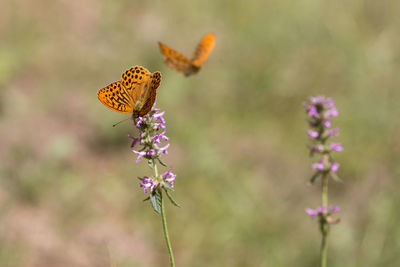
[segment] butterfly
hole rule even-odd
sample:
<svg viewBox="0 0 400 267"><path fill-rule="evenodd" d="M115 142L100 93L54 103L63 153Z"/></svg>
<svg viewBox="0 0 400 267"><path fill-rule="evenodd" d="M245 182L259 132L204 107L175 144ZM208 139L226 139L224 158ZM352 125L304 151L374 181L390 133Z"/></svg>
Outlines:
<svg viewBox="0 0 400 267"><path fill-rule="evenodd" d="M156 98L156 91L160 84L161 80L161 73L159 72L150 73L146 68L139 66L135 66L123 73L122 76L121 81L114 82L98 91L97 95L99 100L106 106L118 112L125 113L133 113L133 117L135 118L146 115L151 110Z"/></svg>
<svg viewBox="0 0 400 267"><path fill-rule="evenodd" d="M196 73L201 69L202 65L209 55L213 49L215 44L215 33L206 33L203 37L196 49L192 60L188 59L180 53L161 42L159 42L160 49L164 60L165 64L174 69L184 73L185 77Z"/></svg>

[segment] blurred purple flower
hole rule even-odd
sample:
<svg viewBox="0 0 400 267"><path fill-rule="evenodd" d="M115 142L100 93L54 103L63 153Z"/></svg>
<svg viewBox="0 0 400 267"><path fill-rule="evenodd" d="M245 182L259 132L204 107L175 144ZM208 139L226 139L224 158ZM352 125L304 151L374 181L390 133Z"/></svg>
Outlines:
<svg viewBox="0 0 400 267"><path fill-rule="evenodd" d="M337 108L333 106L333 102L332 104L332 108L329 109L325 112L325 116L329 118L330 117L337 117L339 114L337 109L335 109Z"/></svg>
<svg viewBox="0 0 400 267"><path fill-rule="evenodd" d="M344 150L342 146L342 143L339 143L331 142L329 146L329 149L333 151L340 152L342 152Z"/></svg>
<svg viewBox="0 0 400 267"><path fill-rule="evenodd" d="M316 106L312 105L307 105L309 104L304 103L304 105L307 110L308 116L311 117L317 117L319 116Z"/></svg>
<svg viewBox="0 0 400 267"><path fill-rule="evenodd" d="M310 153L312 157L314 154L315 153L319 153L323 151L324 149L323 145L319 144L314 146L313 145L310 149Z"/></svg>
<svg viewBox="0 0 400 267"><path fill-rule="evenodd" d="M331 121L328 117L327 119L325 119L322 123L325 128L330 128L331 126Z"/></svg>
<svg viewBox="0 0 400 267"><path fill-rule="evenodd" d="M318 161L319 162L311 164L311 168L314 169L318 170L319 171L323 171L324 169L324 165L322 159L318 160Z"/></svg>
<svg viewBox="0 0 400 267"><path fill-rule="evenodd" d="M306 208L305 211L308 214L313 218L318 215L326 215L330 215L339 211L340 210L340 206L330 206L329 209L329 214L328 214L328 210L326 206L323 205L321 206L316 207L316 209Z"/></svg>
<svg viewBox="0 0 400 267"><path fill-rule="evenodd" d="M332 162L330 166L330 170L334 173L336 173L338 171L340 164L337 162Z"/></svg>
<svg viewBox="0 0 400 267"><path fill-rule="evenodd" d="M333 136L331 137L338 137L339 133L339 129L337 128L333 129L327 130L327 136L329 137Z"/></svg>
<svg viewBox="0 0 400 267"><path fill-rule="evenodd" d="M319 133L317 131L309 130L307 132L310 137L310 138L315 139L319 137Z"/></svg>
<svg viewBox="0 0 400 267"><path fill-rule="evenodd" d="M325 171L337 172L339 167L339 163L331 161L330 153L333 151L340 152L344 151L341 143L330 142L329 146L326 143L329 138L338 136L338 128L331 129L331 117L338 116L338 111L334 104L334 99L323 96L317 96L313 97L309 97L309 103L302 103L306 110L310 127L307 131L308 136L312 139L313 145L310 146L310 155L312 156L317 153L322 155L326 155L326 162L321 160L321 159L316 163L311 164L311 168L321 172Z"/></svg>

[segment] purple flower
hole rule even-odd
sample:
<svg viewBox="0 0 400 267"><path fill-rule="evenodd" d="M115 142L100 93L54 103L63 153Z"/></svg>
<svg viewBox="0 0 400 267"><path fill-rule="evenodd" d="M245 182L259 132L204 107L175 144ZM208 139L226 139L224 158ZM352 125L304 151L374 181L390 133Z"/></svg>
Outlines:
<svg viewBox="0 0 400 267"><path fill-rule="evenodd" d="M166 182L170 184L171 187L175 186L174 185L174 181L176 177L176 175L170 171L173 169L170 167L170 169L164 173L163 172L162 176Z"/></svg>
<svg viewBox="0 0 400 267"><path fill-rule="evenodd" d="M340 210L340 206L330 206L329 209L329 213L326 206L323 205L321 206L316 207L316 209L306 208L305 211L308 214L313 218L318 215L330 215L339 211Z"/></svg>
<svg viewBox="0 0 400 267"><path fill-rule="evenodd" d="M323 145L321 144L317 144L319 145L312 146L310 149L310 153L312 157L314 154L315 153L319 152L319 153L323 151L324 149Z"/></svg>
<svg viewBox="0 0 400 267"><path fill-rule="evenodd" d="M342 143L339 143L331 142L329 146L329 149L333 151L342 152L344 150L342 146Z"/></svg>
<svg viewBox="0 0 400 267"><path fill-rule="evenodd" d="M318 216L318 212L317 211L310 208L306 208L305 211L305 212L311 216L313 219L317 214Z"/></svg>
<svg viewBox="0 0 400 267"><path fill-rule="evenodd" d="M319 160L317 161L319 162L311 164L311 168L314 169L318 170L319 171L323 171L324 169L324 165L322 160L321 159Z"/></svg>
<svg viewBox="0 0 400 267"><path fill-rule="evenodd" d="M330 166L330 170L334 173L336 173L338 169L340 164L337 162L332 162Z"/></svg>
<svg viewBox="0 0 400 267"><path fill-rule="evenodd" d="M327 118L332 117L337 117L339 114L337 109L335 109L337 108L333 106L332 108L328 109L325 113L325 115Z"/></svg>
<svg viewBox="0 0 400 267"><path fill-rule="evenodd" d="M167 150L170 145L169 142L168 144L161 148L159 148L159 150L161 153L168 154L168 151Z"/></svg>
<svg viewBox="0 0 400 267"><path fill-rule="evenodd" d="M328 117L327 119L325 119L322 123L325 128L330 128L331 126L331 121Z"/></svg>
<svg viewBox="0 0 400 267"><path fill-rule="evenodd" d="M319 117L319 116L316 106L312 105L307 105L305 102L304 105L306 107L308 116L311 117Z"/></svg>
<svg viewBox="0 0 400 267"><path fill-rule="evenodd" d="M134 152L134 153L138 155L136 162L138 163L142 157L146 155L146 152L142 151L131 150Z"/></svg>
<svg viewBox="0 0 400 267"><path fill-rule="evenodd" d="M150 149L146 154L148 156L155 156L157 154L154 149Z"/></svg>
<svg viewBox="0 0 400 267"><path fill-rule="evenodd" d="M310 137L310 138L314 139L318 137L319 137L319 133L316 131L310 130L310 128L307 132Z"/></svg>
<svg viewBox="0 0 400 267"><path fill-rule="evenodd" d="M341 207L339 206L330 206L329 210L331 214L335 213L339 211L340 211Z"/></svg>
<svg viewBox="0 0 400 267"><path fill-rule="evenodd" d="M339 129L337 128L333 129L327 130L327 132L326 132L328 137L334 136L332 137L338 137L339 133Z"/></svg>
<svg viewBox="0 0 400 267"><path fill-rule="evenodd" d="M147 193L150 189L150 192L153 192L154 188L161 183L158 182L158 183L153 180L152 178L146 176L142 178L138 177L139 180L141 180L140 184L141 185L139 186L144 188L144 193Z"/></svg>
<svg viewBox="0 0 400 267"><path fill-rule="evenodd" d="M128 133L128 137L133 140L132 145L131 143L131 148L133 148L137 143L141 141L141 138L136 138L132 136L129 134Z"/></svg>

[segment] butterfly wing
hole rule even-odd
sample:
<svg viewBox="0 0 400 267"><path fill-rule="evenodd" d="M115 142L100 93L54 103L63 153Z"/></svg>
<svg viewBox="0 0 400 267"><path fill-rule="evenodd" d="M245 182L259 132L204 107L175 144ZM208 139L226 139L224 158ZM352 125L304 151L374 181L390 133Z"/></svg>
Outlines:
<svg viewBox="0 0 400 267"><path fill-rule="evenodd" d="M123 113L128 113L133 112L134 108L133 104L133 100L130 93L128 91L120 81L112 83L106 87L99 90L97 94L100 101L106 106L115 111Z"/></svg>
<svg viewBox="0 0 400 267"><path fill-rule="evenodd" d="M133 113L134 117L143 116L151 110L156 98L156 89L159 87L161 79L161 75L158 71L152 74L146 69L140 66L135 66L123 73L121 80L113 83L106 87L99 90L98 93L98 97L101 102L108 107L116 111L124 113Z"/></svg>
<svg viewBox="0 0 400 267"><path fill-rule="evenodd" d="M165 64L174 69L178 71L182 72L187 76L193 73L193 68L191 60L190 60L184 56L180 53L164 44L161 42L159 42L160 49L162 54L163 54L163 57Z"/></svg>
<svg viewBox="0 0 400 267"><path fill-rule="evenodd" d="M203 36L203 37L196 49L193 57L192 62L194 66L201 67L204 61L206 60L213 49L215 44L215 40L216 38L214 33L208 33Z"/></svg>
<svg viewBox="0 0 400 267"><path fill-rule="evenodd" d="M139 100L136 103L133 114L134 117L143 116L147 114L151 109L153 106L156 99L157 88L159 87L161 80L161 74L160 72L156 72L151 75L151 76L143 85L141 89L142 93Z"/></svg>

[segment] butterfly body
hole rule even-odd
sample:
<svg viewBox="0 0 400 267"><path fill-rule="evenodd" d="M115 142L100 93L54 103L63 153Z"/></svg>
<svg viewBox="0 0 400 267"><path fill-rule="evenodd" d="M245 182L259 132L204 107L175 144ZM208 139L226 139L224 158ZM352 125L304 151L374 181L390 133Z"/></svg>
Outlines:
<svg viewBox="0 0 400 267"><path fill-rule="evenodd" d="M151 73L146 69L140 66L135 66L123 73L121 80L113 83L99 90L97 94L100 101L106 106L115 111L123 113L132 113L134 118L135 117L143 116L150 111L155 101L157 88L159 87L161 80L161 76L160 72Z"/></svg>
<svg viewBox="0 0 400 267"><path fill-rule="evenodd" d="M197 73L201 69L202 65L212 51L215 44L215 35L212 33L207 33L202 39L198 45L195 51L193 58L189 59L177 51L160 42L159 43L160 48L165 64L172 68L181 72L186 76L188 76Z"/></svg>

